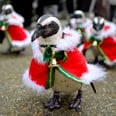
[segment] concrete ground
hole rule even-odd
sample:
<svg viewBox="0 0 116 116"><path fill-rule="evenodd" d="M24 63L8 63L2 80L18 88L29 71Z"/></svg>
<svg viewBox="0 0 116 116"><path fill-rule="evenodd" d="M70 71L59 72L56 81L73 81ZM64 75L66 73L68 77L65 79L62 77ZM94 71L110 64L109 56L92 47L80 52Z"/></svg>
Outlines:
<svg viewBox="0 0 116 116"><path fill-rule="evenodd" d="M108 74L106 79L104 81L97 83L96 81L95 85L97 90L97 94L94 94L90 86L84 85L83 88L83 94L82 107L80 111L76 111L68 109L68 104L71 98L71 96L66 95L62 95L63 100L62 107L59 109L51 112L44 108L44 103L50 98L52 94L52 90L48 90L44 95L41 95L30 90L24 87L22 81L22 76L24 72L29 66L32 56L32 52L31 47L27 47L25 53L26 54L18 55L11 54L9 55L5 55L1 54L7 47L7 43L5 42L2 44L0 44L0 112L0 116L116 116L116 68L107 68L106 70Z"/></svg>

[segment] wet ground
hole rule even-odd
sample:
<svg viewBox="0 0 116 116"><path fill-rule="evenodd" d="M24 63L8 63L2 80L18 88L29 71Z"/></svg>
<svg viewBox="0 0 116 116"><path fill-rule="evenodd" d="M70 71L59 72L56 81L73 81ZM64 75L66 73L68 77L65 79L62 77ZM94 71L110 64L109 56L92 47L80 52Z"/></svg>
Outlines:
<svg viewBox="0 0 116 116"><path fill-rule="evenodd" d="M97 94L94 94L90 86L84 85L83 87L83 91L82 108L78 111L76 111L68 109L69 102L72 97L72 94L71 96L62 94L63 103L62 101L62 107L59 109L51 112L44 108L44 103L50 98L52 94L52 90L48 90L45 94L41 95L25 88L23 85L22 80L22 74L24 73L25 69L27 69L30 63L30 61L32 57L32 52L30 47L26 48L25 54L19 55L9 54L11 55L5 55L1 54L7 47L7 45L5 42L1 45L0 46L0 116L116 116L116 68L108 68L106 69L108 73L107 77L104 81L97 83L96 81L95 85L97 90Z"/></svg>

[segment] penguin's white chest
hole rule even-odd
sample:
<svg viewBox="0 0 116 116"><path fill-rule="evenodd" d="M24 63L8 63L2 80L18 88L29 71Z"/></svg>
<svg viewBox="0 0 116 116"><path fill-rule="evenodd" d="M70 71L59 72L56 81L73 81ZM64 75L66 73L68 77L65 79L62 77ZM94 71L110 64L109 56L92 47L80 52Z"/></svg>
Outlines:
<svg viewBox="0 0 116 116"><path fill-rule="evenodd" d="M81 88L81 83L74 81L66 77L65 77L60 73L56 70L55 73L55 77L53 89L56 91L68 93L71 93L76 91Z"/></svg>

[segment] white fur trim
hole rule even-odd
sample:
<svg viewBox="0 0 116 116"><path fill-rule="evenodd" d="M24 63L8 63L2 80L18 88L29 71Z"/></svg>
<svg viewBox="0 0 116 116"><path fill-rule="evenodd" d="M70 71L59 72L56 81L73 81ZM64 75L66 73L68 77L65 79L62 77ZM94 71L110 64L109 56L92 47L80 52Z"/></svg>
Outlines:
<svg viewBox="0 0 116 116"><path fill-rule="evenodd" d="M77 28L76 24L76 20L77 19L73 18L72 19L71 18L69 22L72 28L75 29Z"/></svg>
<svg viewBox="0 0 116 116"><path fill-rule="evenodd" d="M85 44L83 44L79 46L78 49L81 53L82 52L84 45Z"/></svg>
<svg viewBox="0 0 116 116"><path fill-rule="evenodd" d="M88 84L90 84L90 82L103 80L106 76L106 72L105 72L104 68L100 67L101 66L91 64L87 64L88 70L88 72L84 74L83 75L81 78L83 81L83 83Z"/></svg>
<svg viewBox="0 0 116 116"><path fill-rule="evenodd" d="M105 25L110 27L111 28L105 31L104 29L103 31L100 35L96 36L97 38L101 40L101 39L106 38L109 36L114 36L116 31L115 24L112 23L108 21L107 22L106 20Z"/></svg>
<svg viewBox="0 0 116 116"><path fill-rule="evenodd" d="M109 25L110 27L109 34L111 35L115 35L116 31L116 26L113 22L107 21L106 20L106 25Z"/></svg>
<svg viewBox="0 0 116 116"><path fill-rule="evenodd" d="M74 49L78 44L80 41L81 35L82 34L72 29L70 29L67 27L65 28L64 28L63 32L72 36L64 36L64 38L59 40L57 44L58 51L59 50L65 50L70 51Z"/></svg>
<svg viewBox="0 0 116 116"><path fill-rule="evenodd" d="M44 64L45 62L43 60L43 54L40 50L39 42L37 38L33 43L32 41L32 49L34 58L38 61L38 63Z"/></svg>
<svg viewBox="0 0 116 116"><path fill-rule="evenodd" d="M7 24L8 23L11 25L18 25L23 26L24 20L24 18L19 14L14 11L13 10L12 17L7 20Z"/></svg>
<svg viewBox="0 0 116 116"><path fill-rule="evenodd" d="M113 62L105 60L104 63L109 66L111 67L115 65L116 65L116 60L112 61Z"/></svg>
<svg viewBox="0 0 116 116"><path fill-rule="evenodd" d="M91 36L92 34L92 25L88 27L85 29L85 34L87 38Z"/></svg>
<svg viewBox="0 0 116 116"><path fill-rule="evenodd" d="M90 19L86 18L80 26L82 28L87 28L92 25L92 21Z"/></svg>
<svg viewBox="0 0 116 116"><path fill-rule="evenodd" d="M76 24L76 18L72 18L71 20L70 18L70 23L73 29L76 29L78 27L83 28L87 28L92 25L92 21L90 19L86 18L82 23L78 24Z"/></svg>
<svg viewBox="0 0 116 116"><path fill-rule="evenodd" d="M26 70L24 74L23 75L23 81L24 85L31 89L35 90L36 92L40 93L46 90L45 89L45 88L39 85L38 85L35 83L30 79L31 77L29 75L29 70Z"/></svg>

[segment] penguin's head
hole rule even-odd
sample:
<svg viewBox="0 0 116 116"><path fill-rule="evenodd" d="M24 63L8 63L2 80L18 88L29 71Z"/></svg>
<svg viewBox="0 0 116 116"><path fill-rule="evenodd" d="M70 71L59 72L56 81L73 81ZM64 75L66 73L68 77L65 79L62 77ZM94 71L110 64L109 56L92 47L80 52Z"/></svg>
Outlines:
<svg viewBox="0 0 116 116"><path fill-rule="evenodd" d="M54 42L55 39L63 37L62 36L62 29L61 24L58 18L55 17L49 14L47 14L42 16L38 19L37 23L34 33L32 35L32 39L31 40L32 42L38 38L39 36L41 39L48 40L46 39L53 40Z"/></svg>
<svg viewBox="0 0 116 116"><path fill-rule="evenodd" d="M84 12L80 10L76 10L76 12L75 10L71 18L75 18L76 19L76 23L80 23L79 24L83 23L84 19L85 21L85 16Z"/></svg>
<svg viewBox="0 0 116 116"><path fill-rule="evenodd" d="M101 33L103 30L105 23L105 22L104 18L97 16L99 17L95 17L93 20L93 30L92 30L95 35L96 33L96 35Z"/></svg>
<svg viewBox="0 0 116 116"><path fill-rule="evenodd" d="M2 8L2 14L3 14L5 19L9 19L12 15L13 11L13 6L10 4L6 4L8 5L3 5Z"/></svg>

